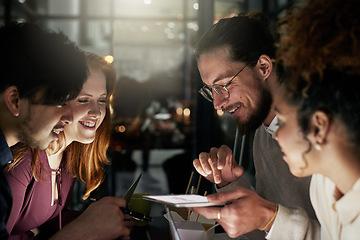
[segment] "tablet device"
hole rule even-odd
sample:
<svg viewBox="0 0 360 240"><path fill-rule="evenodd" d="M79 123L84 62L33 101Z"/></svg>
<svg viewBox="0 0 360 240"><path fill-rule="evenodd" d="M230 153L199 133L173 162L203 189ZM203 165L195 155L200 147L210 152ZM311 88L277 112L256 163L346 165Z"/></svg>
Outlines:
<svg viewBox="0 0 360 240"><path fill-rule="evenodd" d="M130 206L128 206L130 202L130 200L139 182L142 175L141 173L138 177L132 184L126 192L123 197L126 201L126 206L127 208Z"/></svg>
<svg viewBox="0 0 360 240"><path fill-rule="evenodd" d="M199 195L193 194L181 194L175 195L177 194L173 195L147 195L142 197L145 199L151 201L160 203L177 207L197 207L218 206L223 206L226 204L224 203L212 203L208 201L206 196Z"/></svg>

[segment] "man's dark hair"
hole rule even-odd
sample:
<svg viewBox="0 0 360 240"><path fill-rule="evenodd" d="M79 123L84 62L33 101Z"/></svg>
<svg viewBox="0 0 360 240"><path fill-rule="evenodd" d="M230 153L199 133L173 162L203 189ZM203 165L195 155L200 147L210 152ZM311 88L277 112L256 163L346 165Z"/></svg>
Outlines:
<svg viewBox="0 0 360 240"><path fill-rule="evenodd" d="M259 58L262 54L266 54L271 58L275 58L275 49L274 40L268 28L268 18L263 14L259 12L255 12L247 15L241 14L235 17L222 19L217 22L199 41L196 54L198 59L203 54L220 47L229 47L231 60L236 61L243 61L249 66L255 66Z"/></svg>
<svg viewBox="0 0 360 240"><path fill-rule="evenodd" d="M0 94L9 86L16 86L19 92L20 98L28 98L33 104L59 105L69 100L73 99L78 95L87 76L87 68L84 53L61 32L47 31L34 24L28 23L11 23L0 27L0 72L1 76L0 87ZM40 100L35 101L35 95L40 89L43 94Z"/></svg>

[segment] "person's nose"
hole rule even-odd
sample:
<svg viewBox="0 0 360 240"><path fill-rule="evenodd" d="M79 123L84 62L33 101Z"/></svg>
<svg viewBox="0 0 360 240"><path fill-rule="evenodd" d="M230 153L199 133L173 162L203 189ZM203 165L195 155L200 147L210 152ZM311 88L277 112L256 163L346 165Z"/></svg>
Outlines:
<svg viewBox="0 0 360 240"><path fill-rule="evenodd" d="M99 118L101 115L101 108L97 102L93 102L91 105L91 106L88 112L88 115L95 118Z"/></svg>
<svg viewBox="0 0 360 240"><path fill-rule="evenodd" d="M224 106L225 104L228 100L229 99L226 99L215 93L213 93L213 104L215 109L217 110L221 110Z"/></svg>
<svg viewBox="0 0 360 240"><path fill-rule="evenodd" d="M66 105L62 106L62 116L60 120L62 122L66 124L71 124L73 120L73 114L71 108L67 103Z"/></svg>

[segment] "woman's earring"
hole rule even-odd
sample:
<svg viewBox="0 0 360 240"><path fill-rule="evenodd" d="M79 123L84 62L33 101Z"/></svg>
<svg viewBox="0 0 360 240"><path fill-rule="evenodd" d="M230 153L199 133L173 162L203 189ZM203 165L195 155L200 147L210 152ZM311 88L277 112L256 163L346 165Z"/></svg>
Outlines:
<svg viewBox="0 0 360 240"><path fill-rule="evenodd" d="M318 143L317 142L314 146L317 151L321 151L322 149L321 145Z"/></svg>

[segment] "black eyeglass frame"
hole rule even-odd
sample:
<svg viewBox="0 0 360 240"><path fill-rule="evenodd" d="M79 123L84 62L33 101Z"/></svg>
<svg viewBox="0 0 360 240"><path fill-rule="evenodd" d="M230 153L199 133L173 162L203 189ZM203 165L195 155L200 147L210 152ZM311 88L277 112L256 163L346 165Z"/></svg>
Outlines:
<svg viewBox="0 0 360 240"><path fill-rule="evenodd" d="M213 91L224 99L228 99L230 96L230 94L227 88L232 82L243 70L247 65L245 64L225 85L215 84L214 84L210 87L206 85L203 86L199 91L200 94L207 100L211 102L213 102ZM224 95L227 94L227 96Z"/></svg>

